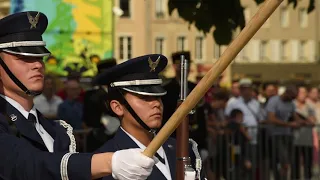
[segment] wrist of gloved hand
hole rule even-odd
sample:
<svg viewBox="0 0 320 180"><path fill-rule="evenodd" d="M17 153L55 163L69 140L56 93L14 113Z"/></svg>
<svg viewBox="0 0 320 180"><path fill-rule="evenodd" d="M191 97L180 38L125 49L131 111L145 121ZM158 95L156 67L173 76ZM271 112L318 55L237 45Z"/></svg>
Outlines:
<svg viewBox="0 0 320 180"><path fill-rule="evenodd" d="M112 175L114 179L122 180L137 179L147 179L147 177L151 174L153 166L154 166L155 162L155 160L146 156L142 154L142 150L137 148L138 149L129 149L117 151L114 154L112 158Z"/></svg>

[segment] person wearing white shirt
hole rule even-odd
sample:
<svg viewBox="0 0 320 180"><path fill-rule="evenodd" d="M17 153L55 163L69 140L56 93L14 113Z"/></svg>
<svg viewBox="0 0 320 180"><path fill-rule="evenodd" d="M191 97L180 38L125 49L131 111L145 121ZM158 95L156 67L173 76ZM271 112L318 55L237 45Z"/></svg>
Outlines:
<svg viewBox="0 0 320 180"><path fill-rule="evenodd" d="M107 142L95 152L113 152L119 150L130 148L139 148L143 150L148 146L156 134L157 130L161 128L163 117L163 106L161 97L166 94L166 90L161 86L162 82L158 75L167 65L167 58L159 54L152 54L134 58L110 68L93 80L94 85L103 85L107 87L107 92L106 105L111 111L110 113L120 119L121 125L113 138ZM176 140L170 137L157 151L155 155L159 160L147 180L174 180L176 173ZM189 150L191 165L194 165L195 155ZM115 178L111 175L103 178L103 180L111 180Z"/></svg>
<svg viewBox="0 0 320 180"><path fill-rule="evenodd" d="M45 77L44 84L44 88L42 92L43 93L39 95L34 98L34 104L37 110L41 112L46 118L54 120L55 119L57 119L57 114L59 105L64 101L59 97L60 96L55 95L56 89L55 79L50 75L46 75Z"/></svg>
<svg viewBox="0 0 320 180"><path fill-rule="evenodd" d="M240 109L243 113L243 122L244 126L248 128L248 133L251 138L250 145L246 153L248 155L253 167L251 168L252 172L250 174L248 178L250 179L254 179L255 177L253 176L255 173L257 154L257 144L258 130L258 126L259 122L263 119L262 107L261 109L260 104L256 99L252 98L252 80L250 79L244 78L239 81L240 89L240 96L237 98L229 102L226 107L225 112L225 116L229 116L232 110L236 109Z"/></svg>

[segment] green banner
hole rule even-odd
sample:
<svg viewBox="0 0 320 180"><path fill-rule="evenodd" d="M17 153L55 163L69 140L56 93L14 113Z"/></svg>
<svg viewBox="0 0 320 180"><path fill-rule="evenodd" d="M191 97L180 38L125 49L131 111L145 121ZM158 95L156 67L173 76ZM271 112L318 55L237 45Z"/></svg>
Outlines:
<svg viewBox="0 0 320 180"><path fill-rule="evenodd" d="M113 14L112 12L113 0L11 0L11 12L27 11L28 10L39 11L47 15L49 22L48 27L43 37L47 44L47 48L52 52L53 57L47 58L44 59L47 73L53 73L60 76L66 76L72 72L79 72L82 76L87 77L94 76L97 72L97 63L113 56Z"/></svg>

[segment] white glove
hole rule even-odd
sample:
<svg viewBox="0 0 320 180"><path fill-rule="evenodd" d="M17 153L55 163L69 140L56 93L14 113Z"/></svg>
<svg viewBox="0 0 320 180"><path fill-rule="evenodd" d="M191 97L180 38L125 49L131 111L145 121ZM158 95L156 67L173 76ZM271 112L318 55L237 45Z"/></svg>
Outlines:
<svg viewBox="0 0 320 180"><path fill-rule="evenodd" d="M117 151L114 154L112 158L112 175L114 179L123 180L143 180L147 179L150 174L151 174L153 167L155 163L155 160L146 156L142 154L142 150L138 148L134 149L129 149Z"/></svg>

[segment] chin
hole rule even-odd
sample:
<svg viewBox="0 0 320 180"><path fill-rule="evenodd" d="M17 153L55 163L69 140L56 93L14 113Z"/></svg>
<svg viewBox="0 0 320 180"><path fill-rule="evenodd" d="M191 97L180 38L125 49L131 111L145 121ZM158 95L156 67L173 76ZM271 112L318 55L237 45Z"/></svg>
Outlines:
<svg viewBox="0 0 320 180"><path fill-rule="evenodd" d="M161 128L162 124L162 121L158 120L154 120L154 121L148 124L149 127L153 129L157 129Z"/></svg>
<svg viewBox="0 0 320 180"><path fill-rule="evenodd" d="M43 90L43 84L37 83L34 84L29 87L31 88L27 88L31 91L38 92L42 92Z"/></svg>

